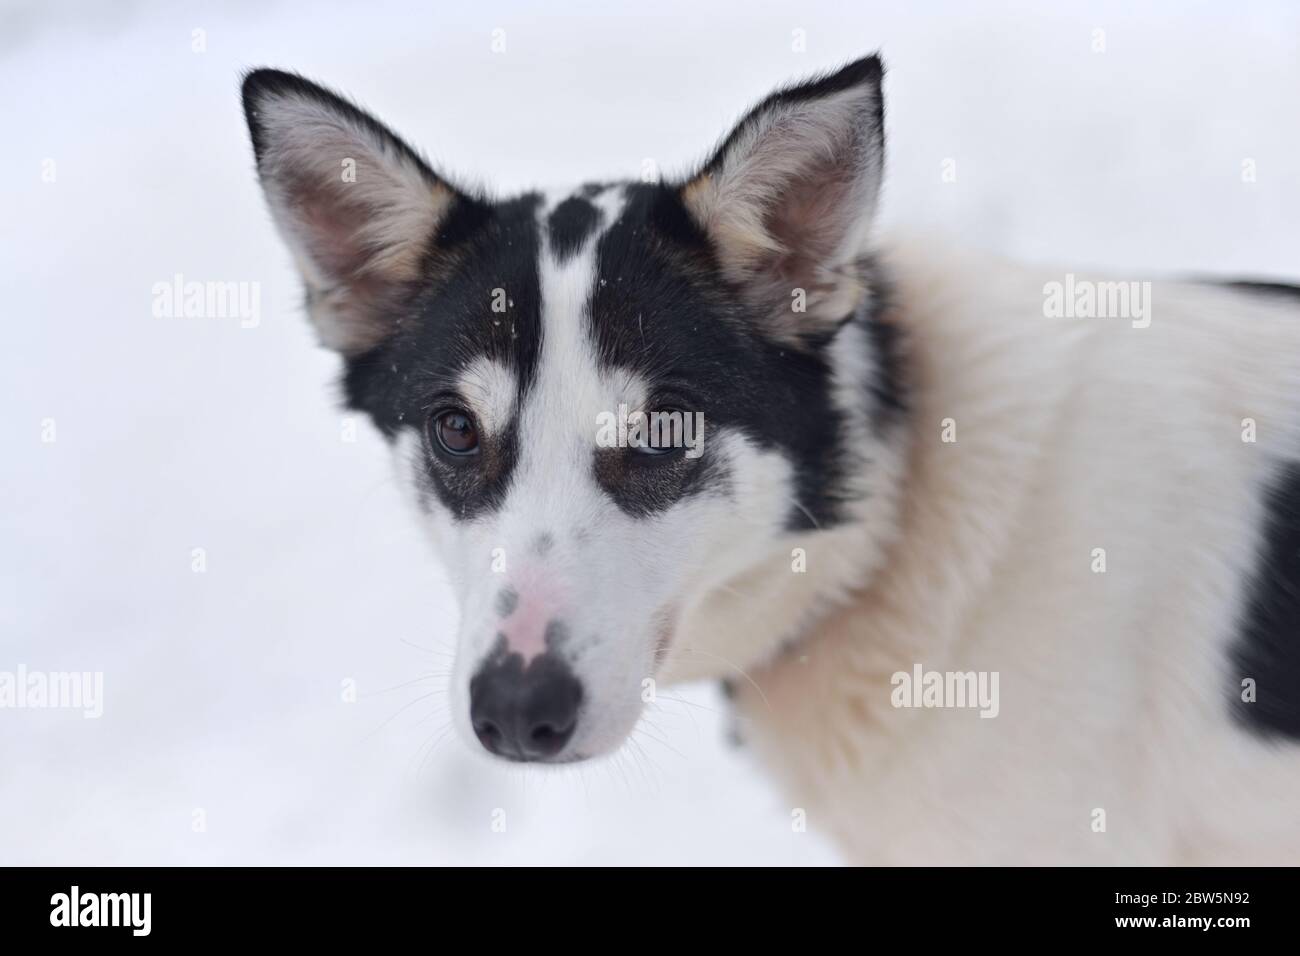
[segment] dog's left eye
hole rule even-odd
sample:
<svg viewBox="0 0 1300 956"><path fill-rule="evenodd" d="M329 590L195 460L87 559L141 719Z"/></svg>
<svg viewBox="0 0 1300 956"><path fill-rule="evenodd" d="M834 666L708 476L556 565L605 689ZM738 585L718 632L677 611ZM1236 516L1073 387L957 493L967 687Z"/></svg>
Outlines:
<svg viewBox="0 0 1300 956"><path fill-rule="evenodd" d="M647 419L651 425L644 441L635 445L635 450L643 455L657 456L669 454L683 447L682 422L683 413L673 407L662 407L650 412Z"/></svg>
<svg viewBox="0 0 1300 956"><path fill-rule="evenodd" d="M465 456L474 454L478 451L479 439L476 427L471 416L463 409L451 409L434 414L429 421L429 429L431 437L437 446L453 456Z"/></svg>

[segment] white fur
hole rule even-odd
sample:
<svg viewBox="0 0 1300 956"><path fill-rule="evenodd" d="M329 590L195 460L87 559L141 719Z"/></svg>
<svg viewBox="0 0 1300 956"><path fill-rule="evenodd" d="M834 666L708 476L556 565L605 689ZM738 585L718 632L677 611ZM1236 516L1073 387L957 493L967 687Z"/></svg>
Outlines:
<svg viewBox="0 0 1300 956"><path fill-rule="evenodd" d="M506 428L515 409L517 389L517 380L514 371L499 363L485 357L479 357L460 373L458 380L459 393L472 405L480 426L490 434L499 433Z"/></svg>
<svg viewBox="0 0 1300 956"><path fill-rule="evenodd" d="M1284 302L1194 286L1156 283L1151 327L1137 330L1124 320L1044 318L1042 285L1064 274L974 259L925 243L893 245L887 253L902 305L894 317L908 335L908 374L915 387L910 458L901 477L898 525L879 570L847 603L804 631L793 651L770 657L792 615L737 615L726 604L694 620L683 640L703 648L718 647L754 681L740 684L740 705L751 739L812 825L833 833L853 861L880 863L1294 863L1300 856L1295 810L1300 794L1300 756L1252 738L1229 718L1227 644L1259 543L1260 490L1280 460L1300 454L1300 323ZM893 708L890 677L918 663L931 670L1000 672L1001 713L988 721L969 710ZM790 591L784 552L744 582L751 596ZM809 540L809 578L845 559L843 540L826 549ZM802 588L808 616L823 613L816 587ZM1258 444L1240 440L1244 418L1258 422ZM1092 550L1106 548L1107 573L1092 572ZM956 420L957 442L940 441L945 418ZM856 550L873 553L879 542L862 533ZM1097 809L1105 811L1106 832L1093 832Z"/></svg>

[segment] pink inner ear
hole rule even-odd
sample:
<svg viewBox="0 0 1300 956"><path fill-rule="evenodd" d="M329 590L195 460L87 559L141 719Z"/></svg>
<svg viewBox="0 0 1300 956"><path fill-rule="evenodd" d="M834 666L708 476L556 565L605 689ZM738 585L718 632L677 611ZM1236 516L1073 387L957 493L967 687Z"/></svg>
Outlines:
<svg viewBox="0 0 1300 956"><path fill-rule="evenodd" d="M313 316L327 345L346 351L361 351L383 336L388 328L386 316L392 297L400 293L402 284L381 266L374 249L367 245L367 231L377 213L347 193L345 185L300 186L289 198L296 210L295 233L309 263L304 265L314 311Z"/></svg>
<svg viewBox="0 0 1300 956"><path fill-rule="evenodd" d="M848 164L819 157L797 173L785 186L781 195L765 218L765 227L785 251L774 264L777 275L797 282L812 283L818 267L837 251L851 220L852 210L845 206L853 200L855 172Z"/></svg>
<svg viewBox="0 0 1300 956"><path fill-rule="evenodd" d="M362 231L367 219L367 211L357 203L348 201L329 187L296 190L293 201L298 205L303 239L313 259L331 281L339 281L355 275L364 267L369 252L362 244Z"/></svg>

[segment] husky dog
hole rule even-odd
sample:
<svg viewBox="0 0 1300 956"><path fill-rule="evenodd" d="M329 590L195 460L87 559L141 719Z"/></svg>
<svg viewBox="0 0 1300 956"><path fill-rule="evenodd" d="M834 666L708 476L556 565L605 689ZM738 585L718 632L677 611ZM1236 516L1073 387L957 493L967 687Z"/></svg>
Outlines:
<svg viewBox="0 0 1300 956"><path fill-rule="evenodd" d="M849 861L891 863L1300 863L1300 301L1286 285L1109 281L1064 270L1030 269L872 230L884 165L882 63L873 56L767 97L744 116L698 171L675 182L593 182L568 191L497 199L459 187L366 111L295 74L259 69L244 78L243 95L258 171L274 219L304 274L310 315L322 342L342 356L345 398L385 435L456 588L461 614L450 702L465 739L507 760L563 763L613 752L629 736L655 683L725 677L747 739L782 782L791 804L838 841Z"/></svg>

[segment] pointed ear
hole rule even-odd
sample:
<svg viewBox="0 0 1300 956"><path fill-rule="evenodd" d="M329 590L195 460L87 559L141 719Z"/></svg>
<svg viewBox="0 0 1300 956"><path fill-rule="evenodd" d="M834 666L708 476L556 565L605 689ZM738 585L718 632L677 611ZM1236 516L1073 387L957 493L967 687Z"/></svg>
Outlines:
<svg viewBox="0 0 1300 956"><path fill-rule="evenodd" d="M419 278L423 261L438 226L460 195L433 172L417 153L376 119L334 94L294 74L262 69L247 74L241 90L261 182L276 225L296 258L307 285L309 309L322 343L349 356L378 344L392 329L394 303Z"/></svg>
<svg viewBox="0 0 1300 956"><path fill-rule="evenodd" d="M726 275L752 298L752 304L776 323L775 333L792 340L838 322L849 316L867 293L858 262L865 253L883 169L883 112L880 59L873 56L850 64L834 74L773 93L743 118L700 172L681 188L681 196L692 217L709 237Z"/></svg>

